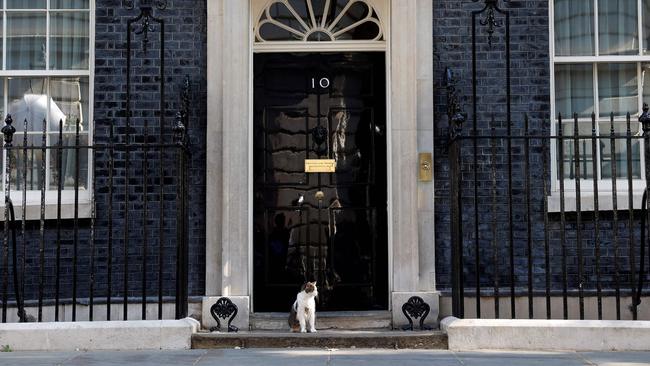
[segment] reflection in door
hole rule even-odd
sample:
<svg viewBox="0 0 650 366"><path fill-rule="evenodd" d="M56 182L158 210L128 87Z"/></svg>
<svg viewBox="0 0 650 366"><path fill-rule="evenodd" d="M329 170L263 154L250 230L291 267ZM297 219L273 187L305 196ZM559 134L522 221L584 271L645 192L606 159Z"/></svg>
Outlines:
<svg viewBox="0 0 650 366"><path fill-rule="evenodd" d="M317 280L319 289L319 310L367 310L387 308L387 249L385 84L384 53L281 54L257 54L255 58L254 137L254 311L287 311L302 283L308 280ZM336 173L305 173L305 159L334 159L337 164Z"/></svg>

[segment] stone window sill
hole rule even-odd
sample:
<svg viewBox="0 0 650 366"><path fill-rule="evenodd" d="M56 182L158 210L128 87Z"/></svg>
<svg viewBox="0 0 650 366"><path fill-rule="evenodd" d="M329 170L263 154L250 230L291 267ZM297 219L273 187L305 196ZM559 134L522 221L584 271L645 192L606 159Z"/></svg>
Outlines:
<svg viewBox="0 0 650 366"><path fill-rule="evenodd" d="M598 192L598 211L613 211L613 196L612 192ZM594 192L584 191L581 194L580 205L581 203L581 212L594 212ZM560 213L560 206L561 200L559 191L554 191L548 198L548 213ZM576 191L565 191L564 196L564 201L565 205L564 212L576 212ZM629 210L628 190L617 191L617 211ZM643 196L643 189L635 189L633 192L633 210L640 210Z"/></svg>
<svg viewBox="0 0 650 366"><path fill-rule="evenodd" d="M38 221L41 217L41 209L40 192L37 197L33 196L28 196L25 206L25 219L31 221ZM75 215L75 209L74 196L73 192L67 191L62 193L61 202L61 219L74 219ZM86 192L80 192L78 202L78 208L77 217L80 219L92 218L92 204ZM56 192L48 192L46 197L45 212L45 220L54 220L58 218L58 208ZM11 197L13 203L15 216L16 221L21 221L23 212L22 195L18 192L12 192ZM4 220L4 214L5 208L4 199L0 198L0 214L1 220Z"/></svg>

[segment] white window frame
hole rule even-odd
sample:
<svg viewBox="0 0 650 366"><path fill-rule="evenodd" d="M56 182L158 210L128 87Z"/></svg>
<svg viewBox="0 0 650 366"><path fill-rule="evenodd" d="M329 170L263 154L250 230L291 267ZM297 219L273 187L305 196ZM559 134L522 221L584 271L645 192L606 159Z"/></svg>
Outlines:
<svg viewBox="0 0 650 366"><path fill-rule="evenodd" d="M2 53L2 67L0 71L0 80L3 80L4 89L4 100L0 102L7 106L8 102L7 82L4 82L4 77L43 77L48 79L47 85L48 97L50 93L50 85L49 78L64 77L81 77L88 78L88 122L86 120L88 145L93 145L92 138L94 134L94 91L95 57L95 0L89 0L89 9L51 9L51 0L46 0L46 9L15 9L7 10L7 0L0 0L3 6L0 10L3 22ZM31 12L47 12L46 37L46 68L42 70L6 70L7 60L6 44L7 24L7 11L24 13ZM50 13L63 13L65 12L89 12L89 51L88 70L50 70ZM78 218L91 218L91 193L93 189L93 150L88 148L88 170L86 186L89 189L79 189L78 200ZM25 215L27 220L40 220L41 193L40 188L36 190L27 190L25 206L26 210ZM74 218L75 200L75 190L61 190L61 219ZM45 213L46 219L57 218L58 196L58 190L46 189L45 194ZM14 206L17 220L22 217L23 191L10 188L10 195ZM46 188L49 184L51 173L50 159L52 150L46 154ZM25 138L23 132L16 132L13 137L14 147ZM1 194L5 197L4 184L6 171L4 167L1 174L2 180ZM47 131L47 145L51 145L51 137L57 132ZM42 136L41 130L28 133L28 136ZM7 162L7 155L3 149L3 167ZM13 126L18 128L22 121L14 121ZM4 206L4 200L0 200L0 208ZM22 150L18 150L17 154L22 154Z"/></svg>
<svg viewBox="0 0 650 366"><path fill-rule="evenodd" d="M637 65L637 82L639 87L638 100L638 111L629 111L632 115L631 126L638 122L637 118L643 104L643 84L641 63L650 63L650 53L644 56L643 27L643 13L642 0L637 0L639 49L638 55L604 56L599 56L598 0L592 0L594 4L594 56L555 56L555 41L554 0L549 0L549 7L550 86L551 126L550 130L552 136L557 136L557 118L555 84L555 73L556 65L565 64L584 64L593 65L594 111L596 118L597 130L600 117L598 89L598 65L610 63L625 63ZM557 140L552 140L550 145L551 171L551 195L549 199L549 212L559 212L560 198L558 172ZM612 180L608 178L603 179L599 175L598 182L599 210L609 210L613 209L612 194ZM643 175L645 168L643 140L640 140L640 159L641 179L633 179L633 192L634 208L640 208L642 192L645 187L645 179ZM580 183L582 210L586 211L593 210L593 179L583 179ZM565 211L575 211L576 192L575 188L576 184L574 179L564 179ZM628 178L617 178L617 209L628 209ZM598 172L601 176L600 148L597 148L593 163L598 165ZM563 116L563 124L573 120L573 116ZM625 140L619 138L617 145L625 144ZM580 118L581 123L587 123L585 118ZM603 135L609 135L609 131ZM650 103L650 99L645 102Z"/></svg>

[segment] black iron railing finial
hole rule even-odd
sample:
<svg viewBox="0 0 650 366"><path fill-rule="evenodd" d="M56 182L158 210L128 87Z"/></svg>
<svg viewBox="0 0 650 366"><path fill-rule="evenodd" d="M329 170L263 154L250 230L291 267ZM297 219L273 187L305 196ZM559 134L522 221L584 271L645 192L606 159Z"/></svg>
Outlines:
<svg viewBox="0 0 650 366"><path fill-rule="evenodd" d="M141 0L140 3L140 8L148 7L150 8L155 5L155 7L159 9L160 10L164 10L166 9L168 4L168 0ZM135 7L135 0L123 0L123 6L129 10L133 10ZM154 4L151 3L153 2Z"/></svg>
<svg viewBox="0 0 650 366"><path fill-rule="evenodd" d="M479 11L475 12L476 15L486 12L486 15L484 19L480 20L480 24L483 26L487 26L488 40L489 46L492 46L493 36L497 28L503 27L503 21L496 19L496 13L498 12L503 14L507 13L499 7L499 0L485 0L485 7ZM481 0L473 0L473 2L477 2ZM509 0L504 0L502 1L506 2Z"/></svg>
<svg viewBox="0 0 650 366"><path fill-rule="evenodd" d="M4 142L6 146L12 146L13 136L15 134L16 130L14 126L12 125L13 123L13 119L11 115L7 115L5 119L5 125L1 130L1 131L4 136Z"/></svg>
<svg viewBox="0 0 650 366"><path fill-rule="evenodd" d="M643 112L640 116L639 118L639 122L642 123L643 131L644 131L644 135L646 135L650 134L650 108L647 103L643 103Z"/></svg>

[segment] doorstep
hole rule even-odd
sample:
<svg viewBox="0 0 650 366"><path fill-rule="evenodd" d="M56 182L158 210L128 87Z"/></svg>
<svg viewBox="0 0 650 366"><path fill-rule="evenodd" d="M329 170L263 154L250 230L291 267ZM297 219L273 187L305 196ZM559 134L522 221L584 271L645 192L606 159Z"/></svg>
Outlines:
<svg viewBox="0 0 650 366"><path fill-rule="evenodd" d="M316 324L319 330L389 330L392 325L391 313L388 311L339 311L337 312L318 312L317 317ZM287 322L288 318L288 313L253 313L250 317L250 326L252 331L287 331L289 327Z"/></svg>
<svg viewBox="0 0 650 366"><path fill-rule="evenodd" d="M192 335L192 349L242 348L364 348L387 349L447 349L447 336L439 331L423 331L357 330L324 330L317 333L293 333L285 331L257 331L232 333L210 332L200 332Z"/></svg>

